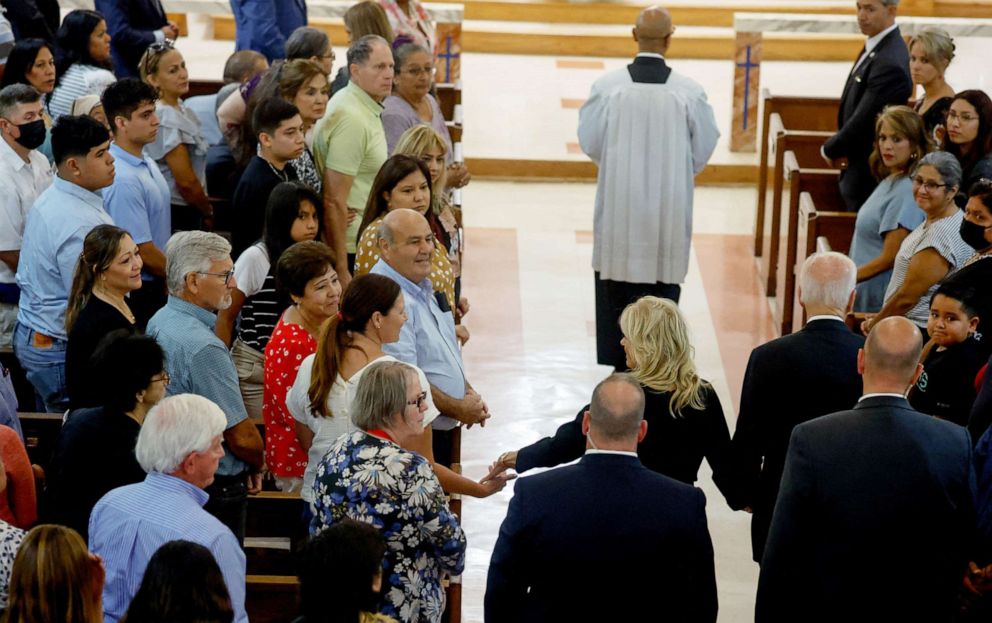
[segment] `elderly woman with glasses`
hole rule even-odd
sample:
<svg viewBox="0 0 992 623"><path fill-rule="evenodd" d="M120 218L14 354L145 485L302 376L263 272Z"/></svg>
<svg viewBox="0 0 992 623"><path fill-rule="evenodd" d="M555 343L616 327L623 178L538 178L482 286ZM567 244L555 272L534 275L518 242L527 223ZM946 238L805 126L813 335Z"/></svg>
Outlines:
<svg viewBox="0 0 992 623"><path fill-rule="evenodd" d="M912 174L913 193L917 204L926 215L924 222L914 229L903 241L896 256L892 274L881 310L860 325L865 336L877 322L886 317L903 315L915 323L925 336L931 298L938 286L938 282L958 267L972 254L972 250L961 238L959 231L964 216L955 203L955 196L961 184L961 166L952 154L938 151L926 155L919 161Z"/></svg>
<svg viewBox="0 0 992 623"><path fill-rule="evenodd" d="M403 448L423 435L424 415L428 407L427 396L414 369L400 362L376 363L363 374L355 393L352 421L361 430L340 436L326 454L317 469L313 493L311 533L315 534L327 527L349 518L379 527L387 543L383 572L384 583L379 611L402 622L439 623L444 607L441 579L445 573L460 574L464 567L466 540L457 518L450 510L439 482L426 458Z"/></svg>
<svg viewBox="0 0 992 623"><path fill-rule="evenodd" d="M430 125L443 139L445 143L448 188L461 188L470 181L470 174L463 163L454 163L451 138L438 102L430 92L434 79L434 58L424 47L411 43L400 45L394 52L394 93L383 101L382 120L389 152L394 153L401 136L409 129L421 124Z"/></svg>
<svg viewBox="0 0 992 623"><path fill-rule="evenodd" d="M114 381L102 383L100 406L71 410L60 432L47 476L47 516L43 520L72 527L87 539L89 516L97 501L112 489L144 480L145 474L135 458L134 450L140 428L148 411L164 397L170 379L165 370L164 353L152 337L132 335L122 329L108 334L96 349L92 364L96 377Z"/></svg>

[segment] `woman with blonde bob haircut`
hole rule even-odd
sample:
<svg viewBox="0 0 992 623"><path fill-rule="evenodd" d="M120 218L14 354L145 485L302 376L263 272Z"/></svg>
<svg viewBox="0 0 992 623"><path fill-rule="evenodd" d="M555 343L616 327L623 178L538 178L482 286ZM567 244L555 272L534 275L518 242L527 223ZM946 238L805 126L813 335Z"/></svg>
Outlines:
<svg viewBox="0 0 992 623"><path fill-rule="evenodd" d="M955 93L954 89L945 81L945 73L954 56L955 44L948 33L939 29L926 28L918 32L909 40L910 58L910 71L913 83L923 86L924 94L914 103L914 109L922 118L929 136L937 142L941 141L946 131L945 118Z"/></svg>
<svg viewBox="0 0 992 623"><path fill-rule="evenodd" d="M696 483L700 465L705 456L713 471L716 484L726 496L730 485L727 464L730 436L719 399L712 385L699 376L693 361L694 350L684 318L675 303L667 299L645 296L626 307L620 318L623 345L630 372L642 386L645 394L644 418L648 425L648 433L638 447L638 456L645 467L688 484ZM518 473L537 467L550 467L579 458L586 449L586 441L581 431L581 421L589 405L580 410L575 419L561 426L553 438L546 438L515 452L503 453L496 466L515 468Z"/></svg>
<svg viewBox="0 0 992 623"><path fill-rule="evenodd" d="M90 553L79 534L70 528L54 525L40 525L29 531L22 543L14 562L9 585L10 599L3 621L7 623L99 623L103 622L102 597L105 573L100 558Z"/></svg>

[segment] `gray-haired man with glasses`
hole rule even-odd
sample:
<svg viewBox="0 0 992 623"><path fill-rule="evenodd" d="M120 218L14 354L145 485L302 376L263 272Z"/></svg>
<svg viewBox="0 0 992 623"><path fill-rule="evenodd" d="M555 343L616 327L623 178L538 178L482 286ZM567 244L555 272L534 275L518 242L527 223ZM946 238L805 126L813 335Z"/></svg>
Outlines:
<svg viewBox="0 0 992 623"><path fill-rule="evenodd" d="M263 442L254 424L249 418L241 396L235 365L227 348L214 332L216 312L231 306L231 290L236 287L230 243L216 234L199 231L174 233L166 247L166 270L169 295L167 304L152 317L146 331L158 340L166 355L167 371L171 379L168 395L191 393L206 397L221 407L227 418L227 426L223 434L225 455L221 460L214 482L206 489L211 498L204 508L228 526L239 540L243 542L246 518L247 494L260 491L260 473L264 460Z"/></svg>

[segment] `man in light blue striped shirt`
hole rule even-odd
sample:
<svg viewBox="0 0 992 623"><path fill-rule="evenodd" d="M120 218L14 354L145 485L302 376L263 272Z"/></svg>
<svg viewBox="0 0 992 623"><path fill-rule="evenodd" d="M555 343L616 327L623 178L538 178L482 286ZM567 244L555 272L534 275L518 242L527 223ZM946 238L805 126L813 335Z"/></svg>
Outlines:
<svg viewBox="0 0 992 623"><path fill-rule="evenodd" d="M204 489L212 483L220 460L225 454L220 442L228 420L218 406L206 398L192 394L183 394L166 398L149 412L141 428L135 450L137 461L148 474L144 481L112 490L98 502L91 514L89 524L90 550L102 557L106 572L103 601L105 623L114 623L123 617L141 582L149 560L159 547L170 541L180 539L200 544L209 549L219 565L229 592L237 623L246 623L245 598L246 557L236 538L226 526L202 508L209 496Z"/></svg>

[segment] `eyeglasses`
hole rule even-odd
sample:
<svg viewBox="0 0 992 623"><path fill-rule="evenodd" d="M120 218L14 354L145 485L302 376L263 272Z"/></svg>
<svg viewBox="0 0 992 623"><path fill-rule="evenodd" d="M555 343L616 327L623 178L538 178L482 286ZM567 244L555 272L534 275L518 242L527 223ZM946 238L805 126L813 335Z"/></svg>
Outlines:
<svg viewBox="0 0 992 623"><path fill-rule="evenodd" d="M150 380L151 383L159 382L163 382L165 386L169 385L171 381L171 376L167 373L163 372L161 376L153 377Z"/></svg>
<svg viewBox="0 0 992 623"><path fill-rule="evenodd" d="M415 406L419 408L425 404L427 399L427 392L421 392L415 400L409 401L408 400L406 404L409 406Z"/></svg>
<svg viewBox="0 0 992 623"><path fill-rule="evenodd" d="M960 114L954 111L948 111L946 114L946 118L948 121L952 120L956 120L962 123L969 123L979 119L978 115L967 114L969 113Z"/></svg>
<svg viewBox="0 0 992 623"><path fill-rule="evenodd" d="M414 77L419 77L426 74L426 75L430 76L434 74L437 69L433 66L428 66L424 67L413 67L408 69L404 69L403 72L410 75Z"/></svg>
<svg viewBox="0 0 992 623"><path fill-rule="evenodd" d="M918 176L912 179L913 187L921 187L929 193L935 192L939 188L944 188L948 186L947 184L942 184L927 180L926 180Z"/></svg>
<svg viewBox="0 0 992 623"><path fill-rule="evenodd" d="M223 273L217 273L202 271L195 271L199 274L221 277L224 279L224 284L225 286L229 285L231 279L234 275L235 271L232 269Z"/></svg>

